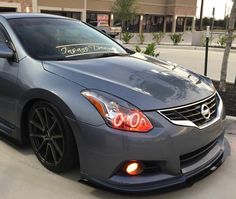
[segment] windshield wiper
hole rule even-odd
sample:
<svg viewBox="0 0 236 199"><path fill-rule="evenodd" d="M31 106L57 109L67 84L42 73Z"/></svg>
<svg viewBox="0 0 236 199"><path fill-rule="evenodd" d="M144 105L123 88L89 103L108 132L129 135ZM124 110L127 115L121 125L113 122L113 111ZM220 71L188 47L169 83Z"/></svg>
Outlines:
<svg viewBox="0 0 236 199"><path fill-rule="evenodd" d="M104 52L102 53L94 54L88 55L90 54L85 55L87 54L82 55L84 54L68 57L63 57L59 56L51 57L44 57L43 61L59 61L74 60L78 60L78 58L79 57L80 57L79 59L83 59L96 58L108 57L117 56L126 56L130 54L126 53L122 53L108 52ZM82 56L86 56L84 57L82 58ZM87 57L90 56L92 57Z"/></svg>
<svg viewBox="0 0 236 199"><path fill-rule="evenodd" d="M106 57L119 56L127 56L130 54L126 53L121 53L109 52L107 53L100 53L102 54L95 56L98 57Z"/></svg>

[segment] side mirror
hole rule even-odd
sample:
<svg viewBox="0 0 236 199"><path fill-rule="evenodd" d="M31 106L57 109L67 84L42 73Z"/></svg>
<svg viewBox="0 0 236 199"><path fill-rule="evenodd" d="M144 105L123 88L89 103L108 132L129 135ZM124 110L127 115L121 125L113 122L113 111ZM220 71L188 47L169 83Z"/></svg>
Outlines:
<svg viewBox="0 0 236 199"><path fill-rule="evenodd" d="M0 58L12 58L14 55L13 49L12 51L7 45L8 44L3 43L0 43Z"/></svg>

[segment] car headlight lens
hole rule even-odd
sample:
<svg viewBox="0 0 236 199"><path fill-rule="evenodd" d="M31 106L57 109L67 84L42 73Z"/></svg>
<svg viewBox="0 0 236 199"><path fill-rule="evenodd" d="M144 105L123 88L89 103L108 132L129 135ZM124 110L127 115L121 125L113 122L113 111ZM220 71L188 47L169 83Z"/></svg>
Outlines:
<svg viewBox="0 0 236 199"><path fill-rule="evenodd" d="M146 132L150 131L153 127L151 123L147 117L137 108L125 101L113 96L103 92L97 91L86 90L81 92L81 94L89 100L91 104L95 105L94 106L103 118L107 124L109 126L113 128L126 131L141 132Z"/></svg>

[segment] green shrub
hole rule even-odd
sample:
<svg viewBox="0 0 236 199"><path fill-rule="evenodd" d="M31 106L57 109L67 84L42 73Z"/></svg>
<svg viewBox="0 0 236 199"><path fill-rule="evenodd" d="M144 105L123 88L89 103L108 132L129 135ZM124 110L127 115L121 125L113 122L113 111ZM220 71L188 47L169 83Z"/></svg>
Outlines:
<svg viewBox="0 0 236 199"><path fill-rule="evenodd" d="M125 43L128 44L130 40L134 37L134 35L128 32L124 32L122 35L123 37L122 38Z"/></svg>
<svg viewBox="0 0 236 199"><path fill-rule="evenodd" d="M154 40L156 44L160 44L161 40L164 38L165 34L166 33L160 32L155 32L157 33L153 33L153 40Z"/></svg>
<svg viewBox="0 0 236 199"><path fill-rule="evenodd" d="M154 43L150 43L152 44L148 44L145 50L143 52L139 46L135 46L135 51L139 53L143 53L147 55L156 57L159 56L159 53L156 54L155 52L156 48L156 44Z"/></svg>
<svg viewBox="0 0 236 199"><path fill-rule="evenodd" d="M219 37L217 43L218 44L222 47L226 45L227 38L226 35L221 35L223 34L219 35Z"/></svg>
<svg viewBox="0 0 236 199"><path fill-rule="evenodd" d="M183 35L182 33L174 33L170 35L170 39L171 39L174 45L178 45L181 41L185 41L182 39Z"/></svg>
<svg viewBox="0 0 236 199"><path fill-rule="evenodd" d="M142 50L141 49L138 45L136 46L135 47L135 52L141 53Z"/></svg>
<svg viewBox="0 0 236 199"><path fill-rule="evenodd" d="M145 37L143 33L141 33L143 32L139 33L138 38L139 43L142 44L144 43L145 39Z"/></svg>
<svg viewBox="0 0 236 199"><path fill-rule="evenodd" d="M152 44L148 44L144 52L144 54L152 56L156 56L155 55L156 44L154 43L150 43Z"/></svg>
<svg viewBox="0 0 236 199"><path fill-rule="evenodd" d="M227 36L228 35L223 34L219 35L219 37L217 43L219 45L222 47L226 46L227 40ZM233 35L233 42L236 38L236 35Z"/></svg>
<svg viewBox="0 0 236 199"><path fill-rule="evenodd" d="M201 44L202 46L206 46L206 37L204 33L201 38ZM214 37L210 37L209 40L209 46L211 44L214 39Z"/></svg>

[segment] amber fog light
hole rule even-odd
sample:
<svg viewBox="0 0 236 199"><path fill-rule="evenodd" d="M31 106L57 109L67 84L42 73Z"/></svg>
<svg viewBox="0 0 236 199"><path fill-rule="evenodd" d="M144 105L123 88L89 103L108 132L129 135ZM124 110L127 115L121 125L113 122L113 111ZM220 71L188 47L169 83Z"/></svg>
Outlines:
<svg viewBox="0 0 236 199"><path fill-rule="evenodd" d="M125 172L129 175L135 176L141 174L143 170L143 167L141 163L137 161L130 161L132 162L127 162L129 163L125 164L124 168Z"/></svg>

